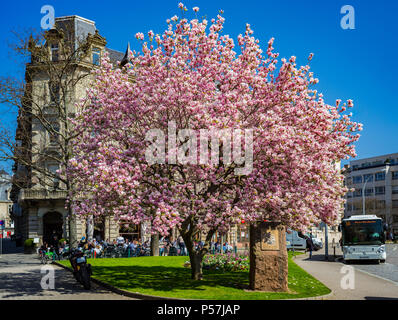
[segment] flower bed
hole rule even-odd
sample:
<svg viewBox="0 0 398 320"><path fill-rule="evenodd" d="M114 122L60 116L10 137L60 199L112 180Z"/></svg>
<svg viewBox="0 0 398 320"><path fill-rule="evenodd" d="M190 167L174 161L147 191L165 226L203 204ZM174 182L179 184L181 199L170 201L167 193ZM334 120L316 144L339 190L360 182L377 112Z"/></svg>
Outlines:
<svg viewBox="0 0 398 320"><path fill-rule="evenodd" d="M213 255L206 255L203 260L203 268L211 270L232 271L244 271L249 270L249 256L240 255L232 253L220 254L218 253Z"/></svg>

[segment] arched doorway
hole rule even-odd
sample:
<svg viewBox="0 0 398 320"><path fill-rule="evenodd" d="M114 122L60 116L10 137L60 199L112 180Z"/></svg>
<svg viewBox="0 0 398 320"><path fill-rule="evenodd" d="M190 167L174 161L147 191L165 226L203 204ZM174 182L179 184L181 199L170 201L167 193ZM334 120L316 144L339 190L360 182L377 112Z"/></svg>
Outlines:
<svg viewBox="0 0 398 320"><path fill-rule="evenodd" d="M52 234L55 232L59 240L60 239L61 239L63 235L63 219L62 214L61 214L57 212L47 212L43 217L43 241L48 243L50 242L52 238Z"/></svg>
<svg viewBox="0 0 398 320"><path fill-rule="evenodd" d="M94 220L94 227L93 238L97 240L98 241L105 240L105 217L95 217Z"/></svg>

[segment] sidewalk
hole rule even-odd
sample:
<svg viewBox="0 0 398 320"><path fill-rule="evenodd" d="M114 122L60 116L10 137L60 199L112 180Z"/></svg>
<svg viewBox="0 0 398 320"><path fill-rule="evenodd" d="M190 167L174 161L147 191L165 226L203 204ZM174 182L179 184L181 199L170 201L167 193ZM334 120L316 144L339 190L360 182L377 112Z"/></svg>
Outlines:
<svg viewBox="0 0 398 320"><path fill-rule="evenodd" d="M333 255L329 255L329 261L325 261L325 257L323 252L314 252L310 261L308 253L296 256L294 262L325 285L332 290L332 294L326 297L325 300L385 300L398 299L398 284L391 281L387 280L368 274L357 269L354 269L354 289L343 289L341 284L347 278L348 270L351 266L334 260Z"/></svg>

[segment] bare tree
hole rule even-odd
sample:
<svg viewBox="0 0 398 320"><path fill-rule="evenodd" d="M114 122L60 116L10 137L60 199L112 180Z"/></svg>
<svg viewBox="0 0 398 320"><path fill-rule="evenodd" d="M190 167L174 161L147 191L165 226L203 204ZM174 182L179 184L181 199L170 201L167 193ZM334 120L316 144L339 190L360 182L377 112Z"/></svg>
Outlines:
<svg viewBox="0 0 398 320"><path fill-rule="evenodd" d="M73 185L65 175L59 173L65 169L72 154L71 142L80 132L75 132L70 120L75 116L76 111L75 107L76 99L84 96L85 90L90 81L90 73L92 69L99 60L92 61L94 44L105 47L106 41L97 32L93 35L89 34L85 39L77 38L75 33L69 26L65 24L45 32L27 37L15 44L14 49L20 56L22 62L31 57L26 64L24 81L19 81L15 78L7 77L0 78L0 102L4 108L13 111L18 110L16 134L4 123L0 123L0 161L14 161L13 196L15 202L21 190L39 187L47 192L54 192L61 191L67 194L73 194ZM69 220L69 230L70 244L75 245L77 235L73 227L74 219L70 206L66 203Z"/></svg>

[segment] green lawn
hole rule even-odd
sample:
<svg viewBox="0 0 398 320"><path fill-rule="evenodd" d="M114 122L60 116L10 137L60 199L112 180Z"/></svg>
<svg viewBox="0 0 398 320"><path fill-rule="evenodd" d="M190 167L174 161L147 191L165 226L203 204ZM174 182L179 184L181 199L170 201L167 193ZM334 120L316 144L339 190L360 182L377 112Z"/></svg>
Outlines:
<svg viewBox="0 0 398 320"><path fill-rule="evenodd" d="M224 272L204 270L204 281L195 281L190 279L190 269L183 267L184 262L190 259L186 257L151 257L117 258L89 259L93 272L93 277L124 290L158 296L191 299L236 300L262 300L312 297L331 293L329 289L298 266L293 261L289 252L289 278L288 278L290 293L250 292L246 291L249 284L249 272ZM69 261L60 261L65 265L70 266Z"/></svg>

